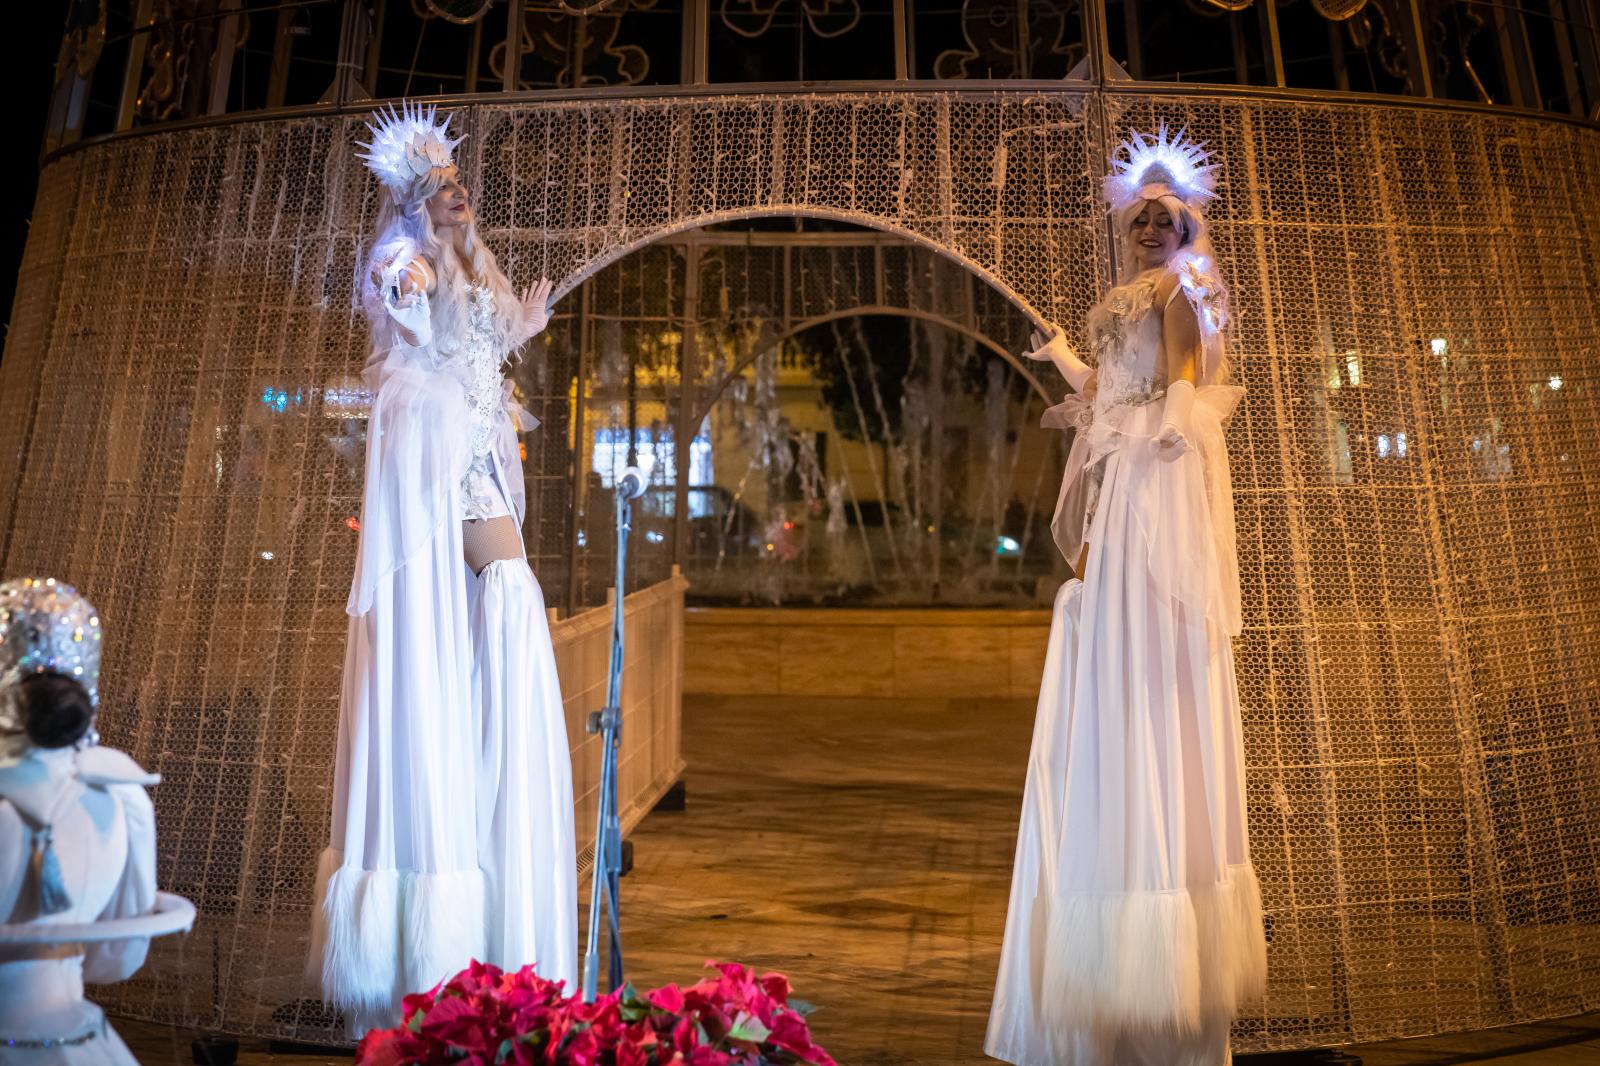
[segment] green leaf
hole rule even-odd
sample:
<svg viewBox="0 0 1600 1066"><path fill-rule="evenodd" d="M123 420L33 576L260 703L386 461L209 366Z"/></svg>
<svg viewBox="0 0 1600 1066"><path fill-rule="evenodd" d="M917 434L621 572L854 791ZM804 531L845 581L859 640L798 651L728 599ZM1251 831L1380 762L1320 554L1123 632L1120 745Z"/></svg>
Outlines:
<svg viewBox="0 0 1600 1066"><path fill-rule="evenodd" d="M729 1039L747 1041L758 1044L765 1040L769 1036L771 1031L757 1018L751 1015L741 1014L734 1021L728 1033Z"/></svg>
<svg viewBox="0 0 1600 1066"><path fill-rule="evenodd" d="M791 997L787 1002L787 1008L804 1017L808 1016L818 1009L815 1005L806 1001Z"/></svg>
<svg viewBox="0 0 1600 1066"><path fill-rule="evenodd" d="M621 1018L627 1022L634 1022L646 1017L650 1014L652 1009L649 1003L638 996L636 987L629 981L623 986L619 1000L619 1010Z"/></svg>

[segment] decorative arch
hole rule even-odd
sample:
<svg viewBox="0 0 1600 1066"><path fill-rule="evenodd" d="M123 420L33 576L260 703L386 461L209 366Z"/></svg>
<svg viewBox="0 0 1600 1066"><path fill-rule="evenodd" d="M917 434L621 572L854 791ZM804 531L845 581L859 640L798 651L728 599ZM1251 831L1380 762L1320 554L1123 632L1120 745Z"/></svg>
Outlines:
<svg viewBox="0 0 1600 1066"><path fill-rule="evenodd" d="M692 424L697 425L710 413L720 395L746 368L787 340L812 328L848 318L877 315L908 318L933 324L966 337L1012 366L1028 383L1031 389L1048 405L1055 399L1019 357L1005 347L972 326L933 312L881 305L862 305L808 317L762 339L749 353L727 368L715 382L701 390L700 403L694 411Z"/></svg>
<svg viewBox="0 0 1600 1066"><path fill-rule="evenodd" d="M554 286L552 299L557 301L609 266L650 245L670 237L715 225L764 218L810 218L844 223L898 237L910 244L932 252L972 274L1014 305L1034 326L1049 329L1055 326L1020 293L982 264L958 250L927 237L889 219L874 218L800 205L787 205L759 209L727 211L680 221L637 236L624 244L609 248L577 266ZM1022 370L1021 362L1009 358L993 341L954 322L947 322L952 328L987 346ZM1038 389L1038 383L1029 376L1030 382Z"/></svg>

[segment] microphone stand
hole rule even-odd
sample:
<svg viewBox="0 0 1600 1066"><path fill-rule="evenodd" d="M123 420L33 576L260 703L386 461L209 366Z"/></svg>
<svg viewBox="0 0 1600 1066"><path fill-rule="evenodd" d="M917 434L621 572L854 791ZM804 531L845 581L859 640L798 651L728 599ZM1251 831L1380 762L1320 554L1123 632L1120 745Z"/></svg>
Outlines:
<svg viewBox="0 0 1600 1066"><path fill-rule="evenodd" d="M608 990L613 991L622 986L623 970L618 904L622 841L617 796L618 755L620 744L621 708L620 704L624 643L624 570L628 535L631 530L631 498L643 490L642 478L632 469L619 479L615 491L617 532L612 639L606 703L602 710L590 713L586 731L601 734L602 759L596 825L587 944L583 972L583 1001L593 1003L597 994L601 912L606 911L608 939Z"/></svg>

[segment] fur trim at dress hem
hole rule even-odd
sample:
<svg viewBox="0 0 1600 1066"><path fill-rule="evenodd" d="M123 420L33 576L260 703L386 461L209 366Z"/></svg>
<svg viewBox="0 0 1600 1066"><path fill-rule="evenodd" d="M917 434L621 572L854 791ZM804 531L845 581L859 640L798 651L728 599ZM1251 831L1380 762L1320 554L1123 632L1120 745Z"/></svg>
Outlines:
<svg viewBox="0 0 1600 1066"><path fill-rule="evenodd" d="M307 978L320 989L324 1001L345 1013L352 1029L372 1028L379 1018L398 1025L402 996L427 990L484 954L484 890L481 870L427 873L389 869L370 870L344 865L341 851L328 847L319 857L312 936L307 962Z"/></svg>
<svg viewBox="0 0 1600 1066"><path fill-rule="evenodd" d="M1106 1032L1167 1029L1187 1033L1199 1032L1204 1019L1233 1016L1241 1003L1260 994L1265 978L1265 950L1259 884L1249 863L1229 867L1224 880L1201 889L1119 893L1058 895L1046 901L1049 908L1040 1013L1052 1029L1087 1027Z"/></svg>

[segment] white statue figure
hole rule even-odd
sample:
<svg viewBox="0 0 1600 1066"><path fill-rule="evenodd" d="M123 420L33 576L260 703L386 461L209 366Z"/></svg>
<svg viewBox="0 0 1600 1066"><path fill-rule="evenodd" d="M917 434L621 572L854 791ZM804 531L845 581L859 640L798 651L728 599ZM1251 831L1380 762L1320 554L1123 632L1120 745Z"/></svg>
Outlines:
<svg viewBox="0 0 1600 1066"><path fill-rule="evenodd" d="M457 143L433 109L406 107L375 114L364 157L386 189L363 290L373 338L367 378L373 388L357 566L351 591L330 846L320 860L309 970L326 1000L343 1011L349 1035L399 1023L402 995L425 990L476 958L511 969L534 963L542 976L572 983L576 977L576 880L571 771L565 721L542 593L526 561L520 528L526 504L516 431L536 425L512 400L504 362L548 323L550 283L544 279L518 297L477 235L473 207L451 155Z"/></svg>
<svg viewBox="0 0 1600 1066"><path fill-rule="evenodd" d="M96 611L72 587L50 580L24 578L0 583L0 923L0 1066L59 1063L75 1066L138 1066L98 1006L84 1000L84 984L124 981L144 963L149 937L190 928L195 913L187 901L155 891L155 816L145 788L158 782L123 753L93 744L101 633Z"/></svg>
<svg viewBox="0 0 1600 1066"><path fill-rule="evenodd" d="M1056 597L1020 823L1003 951L986 1042L988 1055L1024 1066L1220 1066L1231 1061L1228 1029L1240 1003L1262 989L1266 954L1259 887L1248 853L1242 732L1230 640L1240 632L1240 606L1232 498L1223 427L1243 393L1225 382L1226 291L1218 277L1200 206L1214 194L1210 167L1199 147L1162 129L1154 139L1135 134L1105 183L1126 275L1087 319L1094 369L1078 358L1059 333L1029 355L1055 363L1078 394L1046 414L1046 425L1077 429L1052 527L1057 543L1079 574Z"/></svg>

